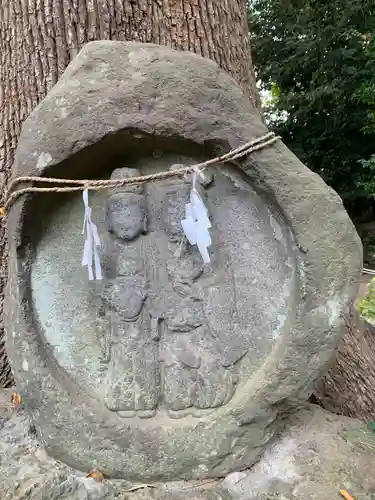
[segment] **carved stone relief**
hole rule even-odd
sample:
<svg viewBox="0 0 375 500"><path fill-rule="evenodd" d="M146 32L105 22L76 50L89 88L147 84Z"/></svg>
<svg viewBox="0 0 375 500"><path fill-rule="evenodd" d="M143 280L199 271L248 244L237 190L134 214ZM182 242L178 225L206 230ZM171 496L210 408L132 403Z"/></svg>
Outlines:
<svg viewBox="0 0 375 500"><path fill-rule="evenodd" d="M9 248L9 277L4 306L8 353L22 399L48 452L66 464L87 471L98 467L104 475L139 482L222 477L233 471L241 471L254 464L283 426L299 401L305 399L314 379L332 355L342 334L343 318L356 293L362 253L360 241L339 197L279 142L235 163L214 168L199 188L212 219L210 263L204 266L197 249L183 239L181 224L191 185L190 176L89 193L90 203L102 242L103 283L89 282L82 264L82 196L43 198L41 193L20 197L8 214ZM24 124L15 159L14 176L62 177L73 179L123 177L165 171L177 164L190 165L225 153L266 134L268 130L237 84L213 62L188 52L178 52L150 44L101 41L87 44Z"/></svg>

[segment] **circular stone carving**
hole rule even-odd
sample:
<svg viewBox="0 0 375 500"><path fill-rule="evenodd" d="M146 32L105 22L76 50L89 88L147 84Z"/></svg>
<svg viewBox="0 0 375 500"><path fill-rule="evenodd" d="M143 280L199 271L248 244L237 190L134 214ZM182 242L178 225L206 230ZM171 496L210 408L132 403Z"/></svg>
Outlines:
<svg viewBox="0 0 375 500"><path fill-rule="evenodd" d="M313 382L332 356L342 334L343 318L357 291L362 256L360 241L339 197L279 142L231 165L216 167L199 188L212 220L211 264L203 266L198 251L183 239L180 225L191 184L190 177L91 193L89 198L102 240L103 282L88 282L87 269L81 267L83 207L81 196L41 195L19 197L7 217L9 237L9 277L4 304L7 349L21 397L49 454L81 470L99 469L104 475L140 482L226 476L229 472L243 470L256 462L302 400L306 400ZM103 41L86 44L55 86L25 122L16 153L14 175L81 178L132 176L166 170L176 163L191 163L227 152L264 135L268 131L234 80L210 60L152 45Z"/></svg>
<svg viewBox="0 0 375 500"><path fill-rule="evenodd" d="M136 192L133 187L119 189L114 193L101 192L90 196L90 203L103 240L102 259L105 283L88 285L86 268L81 267L82 241L82 200L78 196L60 208L52 218L37 248L31 275L32 301L41 331L57 362L83 387L91 387L93 395L108 409L125 418L153 417L163 425L169 425L165 417L201 416L230 402L236 393L239 399L251 376L259 370L278 339L294 319L293 303L298 295L299 288L294 245L290 229L276 208L263 200L233 166L216 170L210 185L198 187L212 219L211 264L204 265L198 250L186 241L181 225L192 184L190 180L173 179L147 184ZM137 176L168 169L175 161L174 157L164 156L156 160L143 160L139 168L122 168L114 171L113 177ZM186 164L193 163L192 159L180 158Z"/></svg>

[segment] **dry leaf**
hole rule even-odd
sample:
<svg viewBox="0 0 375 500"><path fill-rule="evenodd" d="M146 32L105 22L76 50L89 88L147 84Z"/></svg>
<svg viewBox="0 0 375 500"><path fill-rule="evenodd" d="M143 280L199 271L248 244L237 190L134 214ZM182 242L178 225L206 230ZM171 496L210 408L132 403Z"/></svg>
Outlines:
<svg viewBox="0 0 375 500"><path fill-rule="evenodd" d="M344 497L345 500L356 500L345 490L340 490L340 493L342 497Z"/></svg>
<svg viewBox="0 0 375 500"><path fill-rule="evenodd" d="M13 392L11 398L11 403L16 406L20 406L21 404L21 397L19 393L17 392Z"/></svg>
<svg viewBox="0 0 375 500"><path fill-rule="evenodd" d="M102 482L104 481L104 477L102 473L101 472L97 470L92 470L87 476L88 478L92 478L98 482Z"/></svg>

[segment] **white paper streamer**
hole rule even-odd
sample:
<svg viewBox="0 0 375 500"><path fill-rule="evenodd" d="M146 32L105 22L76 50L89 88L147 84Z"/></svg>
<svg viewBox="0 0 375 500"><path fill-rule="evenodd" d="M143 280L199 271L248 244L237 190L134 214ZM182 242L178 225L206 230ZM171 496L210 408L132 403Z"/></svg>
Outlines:
<svg viewBox="0 0 375 500"><path fill-rule="evenodd" d="M197 245L199 251L205 264L210 262L210 256L208 250L212 242L210 235L208 230L212 227L209 218L207 209L195 186L197 173L194 171L193 178L193 186L190 195L190 203L186 204L185 209L185 216L186 218L181 221L182 227L187 238L191 245Z"/></svg>
<svg viewBox="0 0 375 500"><path fill-rule="evenodd" d="M83 190L83 198L85 209L85 213L82 234L86 233L82 262L82 266L87 266L88 268L89 280L103 280L101 265L98 251L98 247L100 247L100 240L97 228L97 226L93 223L91 218L92 210L88 203L88 190ZM93 266L93 260L94 262L94 269Z"/></svg>

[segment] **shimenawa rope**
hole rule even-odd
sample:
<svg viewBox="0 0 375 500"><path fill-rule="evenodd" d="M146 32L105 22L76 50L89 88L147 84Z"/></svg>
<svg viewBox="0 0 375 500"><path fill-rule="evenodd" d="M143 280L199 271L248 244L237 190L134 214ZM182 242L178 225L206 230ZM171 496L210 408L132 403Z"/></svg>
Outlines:
<svg viewBox="0 0 375 500"><path fill-rule="evenodd" d="M5 216L8 209L21 195L32 192L42 193L47 192L62 193L89 190L98 190L124 186L130 184L140 184L164 179L174 177L182 177L190 172L196 171L200 172L209 167L223 163L227 161L234 161L256 151L264 148L276 142L279 138L272 131L259 138L251 141L223 155L201 163L160 172L153 174L121 179L97 180L83 180L25 176L19 177L13 180L9 185L4 206L0 210L0 215ZM67 187L41 187L31 186L16 190L14 189L18 184L32 182L62 185L71 185Z"/></svg>
<svg viewBox="0 0 375 500"><path fill-rule="evenodd" d="M26 176L18 177L11 182L8 189L4 206L0 208L0 216L5 217L7 209L22 195L31 192L54 192L59 193L79 191L107 189L122 186L128 184L139 184L174 177L182 177L190 172L197 171L201 171L211 166L238 159L270 145L280 139L272 132L270 132L233 150L228 153L199 164L194 165L148 175L122 179L104 180L85 180L67 179ZM27 182L37 182L53 184L69 184L74 185L69 187L62 187L42 188L31 186L13 191L17 184ZM365 274L375 275L375 270L363 268L362 273Z"/></svg>

